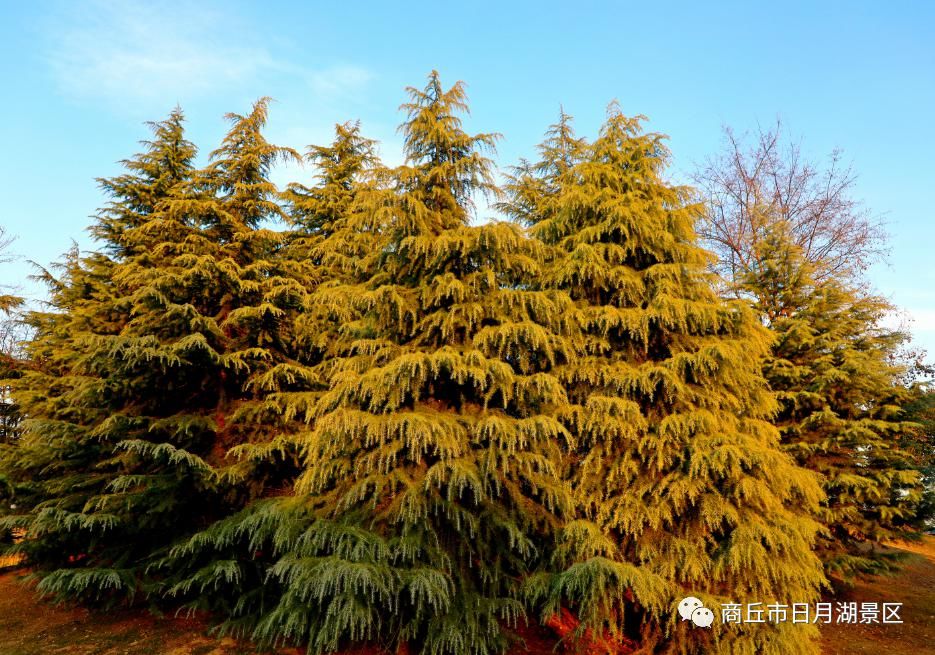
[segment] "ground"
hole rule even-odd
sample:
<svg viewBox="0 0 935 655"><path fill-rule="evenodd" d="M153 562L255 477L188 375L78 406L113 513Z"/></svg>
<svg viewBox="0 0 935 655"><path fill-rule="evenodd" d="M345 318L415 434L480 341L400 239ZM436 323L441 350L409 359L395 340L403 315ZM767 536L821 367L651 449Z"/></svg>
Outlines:
<svg viewBox="0 0 935 655"><path fill-rule="evenodd" d="M891 576L882 576L858 582L852 590L844 594L841 600L863 602L880 602L903 603L902 617L904 624L876 625L829 625L822 628L822 646L824 655L925 655L935 653L935 537L928 537L923 543L898 544L898 549L906 552L906 559L898 573Z"/></svg>
<svg viewBox="0 0 935 655"><path fill-rule="evenodd" d="M0 655L246 655L258 652L250 645L228 638L208 637L206 624L200 620L169 617L157 618L147 613L124 611L101 613L93 613L81 608L66 608L39 601L31 588L19 579L20 574L10 572L0 575ZM276 655L297 655L304 651L281 649Z"/></svg>
<svg viewBox="0 0 935 655"><path fill-rule="evenodd" d="M29 586L22 583L17 572L0 573L0 655L245 655L257 652L248 644L234 640L207 636L206 624L198 620L179 618L157 618L137 612L92 613L84 609L58 607L39 601ZM935 652L935 537L929 537L924 543L898 545L907 554L904 566L896 575L860 581L843 599L860 602L903 602L903 625L829 625L822 629L822 646L824 655L884 654L889 655L922 655ZM278 650L275 655L298 655L299 650Z"/></svg>

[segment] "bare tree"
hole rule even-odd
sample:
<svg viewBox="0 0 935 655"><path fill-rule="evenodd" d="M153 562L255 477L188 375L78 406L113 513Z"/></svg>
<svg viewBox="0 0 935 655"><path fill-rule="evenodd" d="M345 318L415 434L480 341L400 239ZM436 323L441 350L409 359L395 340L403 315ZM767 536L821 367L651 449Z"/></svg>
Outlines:
<svg viewBox="0 0 935 655"><path fill-rule="evenodd" d="M22 416L10 393L9 379L17 375L23 360L22 345L25 334L24 325L13 312L24 302L19 297L4 293L9 288L0 284L0 443L12 442L19 433ZM8 249L13 240L0 225L0 264L8 262L12 259Z"/></svg>
<svg viewBox="0 0 935 655"><path fill-rule="evenodd" d="M19 407L11 394L10 379L18 376L24 361L22 350L22 346L25 334L22 324L13 318L4 316L0 322L0 443L9 443L14 442L19 434L23 417Z"/></svg>
<svg viewBox="0 0 935 655"><path fill-rule="evenodd" d="M6 314L22 302L20 298L3 293L8 289L7 285L0 284L0 314ZM7 263L13 259L8 250L13 240L7 233L4 227L0 224L0 264Z"/></svg>
<svg viewBox="0 0 935 655"><path fill-rule="evenodd" d="M737 282L740 276L756 267L756 247L771 222L785 221L794 240L802 249L807 260L815 266L817 281L833 277L854 281L870 264L881 258L885 251L886 234L880 221L853 197L855 176L850 168L842 165L840 151L833 151L824 165L808 159L802 153L800 145L790 140L778 120L771 129L759 128L752 138L738 136L729 128L724 128L725 146L721 153L705 162L694 175L694 183L704 195L708 210L699 227L700 236L717 256L717 270L729 284Z"/></svg>

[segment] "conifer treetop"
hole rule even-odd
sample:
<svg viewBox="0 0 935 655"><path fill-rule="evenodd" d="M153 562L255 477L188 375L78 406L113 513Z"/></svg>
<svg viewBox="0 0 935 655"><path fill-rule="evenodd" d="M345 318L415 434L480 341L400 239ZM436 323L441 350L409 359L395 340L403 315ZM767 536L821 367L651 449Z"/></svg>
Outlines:
<svg viewBox="0 0 935 655"><path fill-rule="evenodd" d="M212 162L205 172L208 184L215 189L225 201L228 214L248 228L256 228L265 220L285 220L285 214L275 199L277 190L274 184L268 180L274 164L291 161L301 162L301 157L294 149L269 143L263 134L268 118L268 108L272 98L264 97L256 101L248 114L228 113L225 118L231 123L231 128L223 139L221 146L211 153Z"/></svg>
<svg viewBox="0 0 935 655"><path fill-rule="evenodd" d="M184 135L184 112L176 106L165 120L146 123L154 137L141 142L145 149L133 158L120 161L127 172L112 178L98 178L101 189L113 200L99 212L97 220L90 230L93 236L100 241L105 251L118 258L126 258L136 253L126 241L128 232L146 222L149 215L156 211L157 205L167 197L175 186L186 182L192 172L197 149Z"/></svg>
<svg viewBox="0 0 935 655"><path fill-rule="evenodd" d="M493 175L493 163L484 153L493 153L500 135L495 133L467 134L462 127L462 121L458 114L468 112L467 96L464 82L457 82L447 91L443 90L437 70L432 72L424 89L406 88L411 100L399 107L407 113L407 119L399 129L403 135L406 159L412 169L403 179L403 183L421 190L422 202L440 210L453 221L464 223L468 218L463 208L473 208L473 194L496 195L498 191Z"/></svg>

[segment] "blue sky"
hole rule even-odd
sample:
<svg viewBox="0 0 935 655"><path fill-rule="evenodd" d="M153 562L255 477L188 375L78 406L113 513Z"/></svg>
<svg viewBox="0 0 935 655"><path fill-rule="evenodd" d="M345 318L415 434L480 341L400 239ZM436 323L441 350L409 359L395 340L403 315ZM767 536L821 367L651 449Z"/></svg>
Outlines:
<svg viewBox="0 0 935 655"><path fill-rule="evenodd" d="M275 97L268 134L273 141L303 149L309 143L328 143L334 122L360 118L365 134L383 141L383 157L392 163L400 159L400 138L395 132L405 85L421 86L428 71L438 69L446 83L465 80L472 101L469 130L502 132L498 163L504 167L531 153L562 103L583 135L595 133L610 99L618 99L626 113L648 115L650 129L670 134L675 176L683 176L721 146L723 124L742 132L780 118L810 156L821 157L838 147L859 176L855 195L889 224L890 258L870 272L874 287L902 307L919 344L935 355L935 202L935 38L935 3L921 2L577 2L364 3L342 2L27 2L0 0L0 75L4 90L0 113L0 194L0 224L17 237L13 250L23 259L0 267L0 283L19 285L29 296L40 297L40 289L22 281L29 271L26 258L48 265L75 241L88 248L87 218L103 202L93 178L114 174L147 134L141 122L161 118L178 102L187 112L190 137L207 153L225 130L224 112L243 112L257 96ZM280 170L277 181L301 180L309 171Z"/></svg>

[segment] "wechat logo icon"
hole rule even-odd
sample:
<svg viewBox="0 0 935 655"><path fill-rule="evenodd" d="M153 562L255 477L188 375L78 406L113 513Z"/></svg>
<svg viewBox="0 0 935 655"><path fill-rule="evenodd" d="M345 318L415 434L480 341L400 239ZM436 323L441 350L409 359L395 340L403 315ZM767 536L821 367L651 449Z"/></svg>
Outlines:
<svg viewBox="0 0 935 655"><path fill-rule="evenodd" d="M714 620L714 614L710 609L706 608L698 598L689 596L681 600L678 605L678 611L683 621L690 620L696 627L706 628L711 626Z"/></svg>

